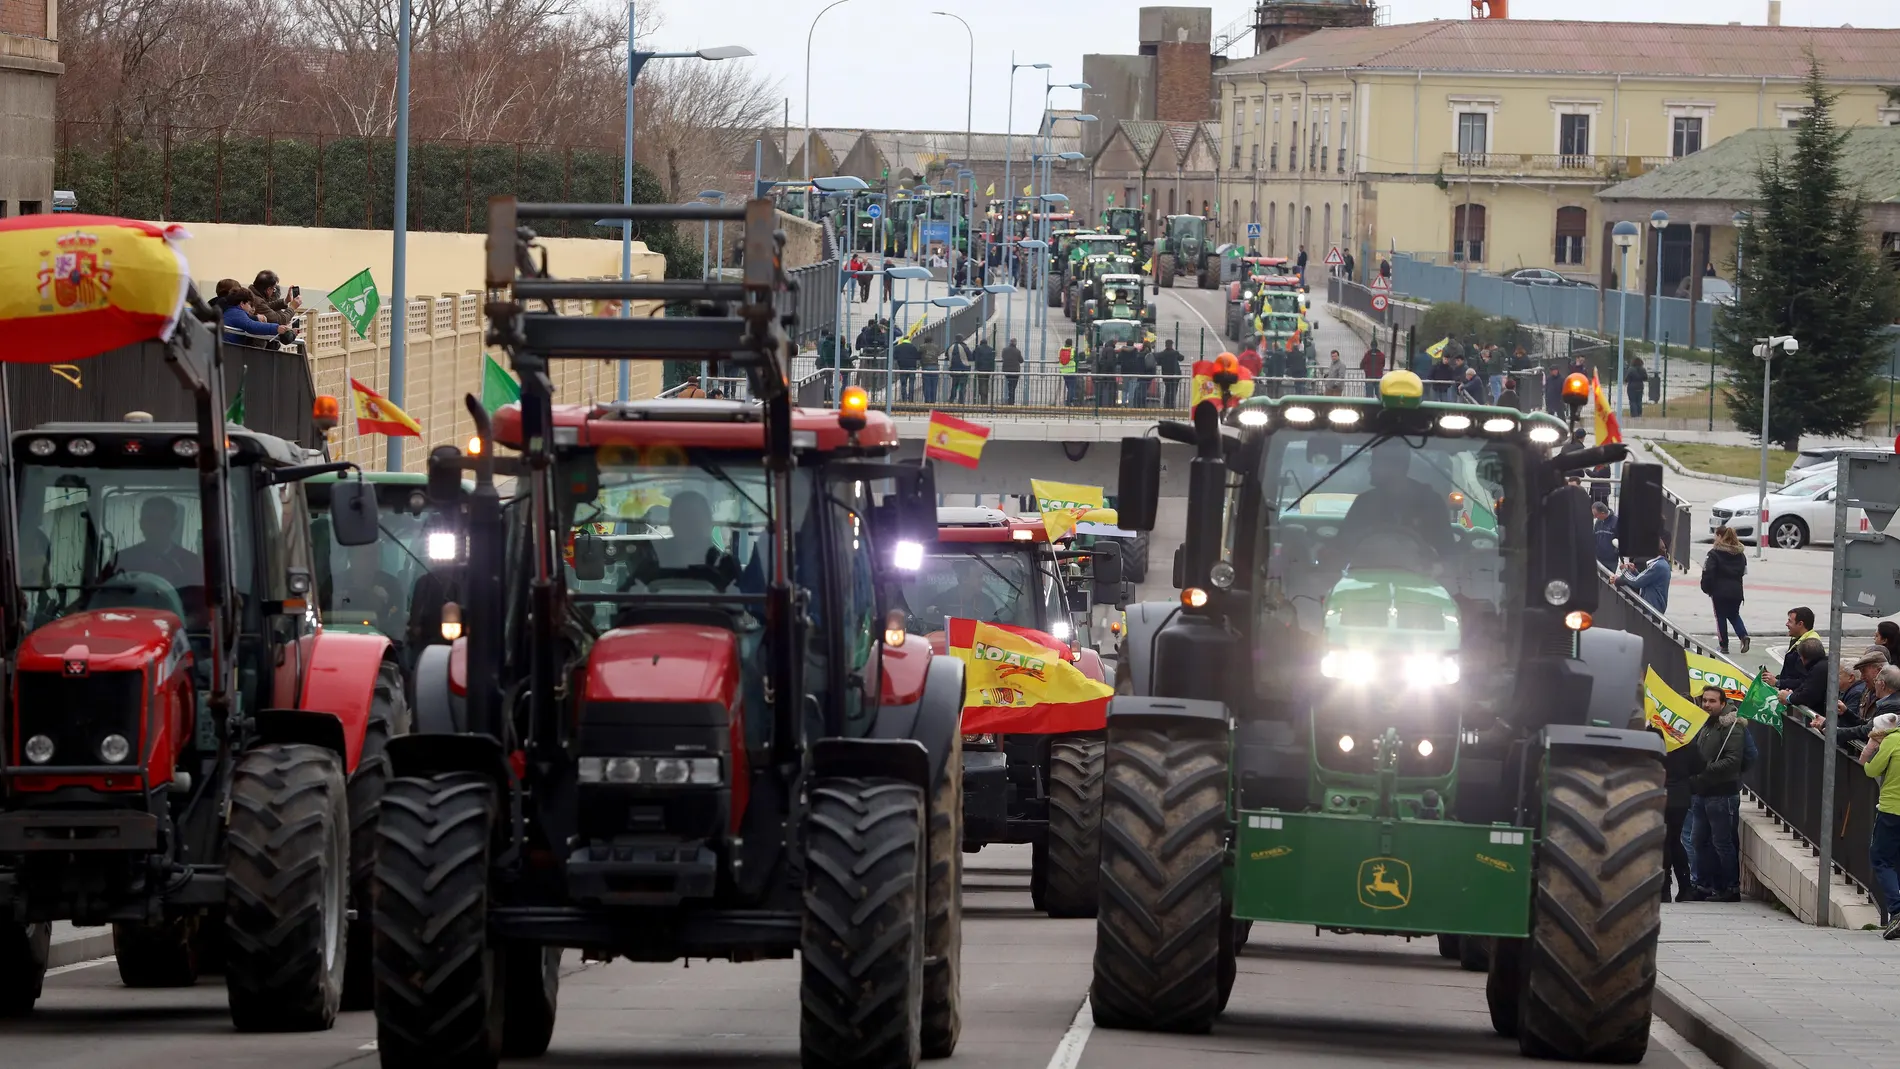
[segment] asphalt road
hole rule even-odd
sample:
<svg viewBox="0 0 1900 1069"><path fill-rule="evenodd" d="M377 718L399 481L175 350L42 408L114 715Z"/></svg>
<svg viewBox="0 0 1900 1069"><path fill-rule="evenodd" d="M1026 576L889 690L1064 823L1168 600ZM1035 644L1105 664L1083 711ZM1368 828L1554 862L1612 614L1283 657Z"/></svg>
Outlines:
<svg viewBox="0 0 1900 1069"><path fill-rule="evenodd" d="M1136 1069L1175 1065L1252 1067L1266 1063L1301 1066L1483 1065L1519 1063L1514 1043L1494 1036L1485 1017L1481 977L1438 957L1434 942L1325 935L1297 927L1256 925L1228 1011L1208 1036L1167 1036L1093 1030L1081 1010L1090 975L1094 922L1049 920L1029 909L1026 847L1000 847L970 857L965 883L964 1034L956 1056L943 1064L1005 1069ZM797 1063L797 967L792 961L736 965L695 962L691 967L619 963L565 968L558 1028L549 1054L528 1064L553 1069L629 1066L669 1069L794 1068ZM230 1029L222 984L213 977L188 990L128 990L109 960L66 969L49 978L38 1011L30 1019L0 1024L4 1064L41 1069L147 1069L151 1065L299 1069L376 1065L371 1014L345 1013L329 1033L241 1036ZM1675 1069L1707 1066L1693 1051L1685 1058L1654 1045L1646 1065Z"/></svg>

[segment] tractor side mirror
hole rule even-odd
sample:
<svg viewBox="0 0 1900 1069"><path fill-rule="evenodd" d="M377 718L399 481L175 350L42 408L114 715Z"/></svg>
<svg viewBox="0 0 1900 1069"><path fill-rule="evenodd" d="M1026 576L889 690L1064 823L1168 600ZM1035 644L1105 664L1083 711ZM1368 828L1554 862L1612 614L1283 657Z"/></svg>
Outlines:
<svg viewBox="0 0 1900 1069"><path fill-rule="evenodd" d="M1149 531L1153 529L1157 515L1160 472L1160 440L1154 437L1122 438L1117 497L1118 518L1121 526L1134 531Z"/></svg>
<svg viewBox="0 0 1900 1069"><path fill-rule="evenodd" d="M427 479L426 490L429 500L438 505L450 505L460 501L462 473L461 468L462 452L457 446L443 445L433 448L427 462Z"/></svg>
<svg viewBox="0 0 1900 1069"><path fill-rule="evenodd" d="M1092 595L1095 601L1114 603L1117 599L1124 577L1121 545L1112 541L1102 540L1092 547Z"/></svg>
<svg viewBox="0 0 1900 1069"><path fill-rule="evenodd" d="M919 465L895 479L895 488L890 501L890 512L897 539L927 544L935 541L937 525L937 495L933 469L926 465Z"/></svg>
<svg viewBox="0 0 1900 1069"><path fill-rule="evenodd" d="M1592 612L1596 609L1602 583L1598 580L1592 528L1591 498L1580 486L1559 486L1548 494L1538 517L1543 529L1538 540L1532 587L1528 594L1530 605L1552 609L1561 614L1576 611Z"/></svg>
<svg viewBox="0 0 1900 1069"><path fill-rule="evenodd" d="M576 578L585 582L599 581L605 577L605 541L589 531L577 531L574 538L572 565Z"/></svg>
<svg viewBox="0 0 1900 1069"><path fill-rule="evenodd" d="M1626 463L1620 492L1617 527L1618 545L1626 556L1644 559L1659 549L1663 532L1664 498L1661 466L1653 464Z"/></svg>
<svg viewBox="0 0 1900 1069"><path fill-rule="evenodd" d="M374 487L358 479L341 479L331 487L330 502L330 514L332 537L336 544L344 546L360 546L374 544L379 538L379 521Z"/></svg>

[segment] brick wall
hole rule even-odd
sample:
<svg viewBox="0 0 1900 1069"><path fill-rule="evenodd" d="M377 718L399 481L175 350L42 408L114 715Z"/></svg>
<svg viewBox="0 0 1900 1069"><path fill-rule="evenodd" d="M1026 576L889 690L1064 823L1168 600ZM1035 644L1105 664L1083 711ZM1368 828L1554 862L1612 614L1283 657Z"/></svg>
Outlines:
<svg viewBox="0 0 1900 1069"><path fill-rule="evenodd" d="M45 39L47 23L47 0L0 0L0 33Z"/></svg>
<svg viewBox="0 0 1900 1069"><path fill-rule="evenodd" d="M1213 117L1211 105L1211 59L1208 43L1190 41L1182 43L1162 43L1157 46L1157 70L1155 118L1160 121L1202 121Z"/></svg>

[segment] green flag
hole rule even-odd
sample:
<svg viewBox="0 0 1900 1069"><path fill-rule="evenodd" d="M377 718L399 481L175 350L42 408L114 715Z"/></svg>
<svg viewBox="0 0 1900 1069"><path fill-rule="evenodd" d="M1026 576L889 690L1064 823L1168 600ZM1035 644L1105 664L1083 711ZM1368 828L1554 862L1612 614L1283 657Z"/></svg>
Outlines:
<svg viewBox="0 0 1900 1069"><path fill-rule="evenodd" d="M365 269L331 291L329 295L330 302L346 319L359 337L365 337L381 306L380 298L369 269Z"/></svg>
<svg viewBox="0 0 1900 1069"><path fill-rule="evenodd" d="M1778 692L1764 680L1762 670L1758 670L1737 710L1738 717L1771 726L1779 735L1782 729L1782 717Z"/></svg>
<svg viewBox="0 0 1900 1069"><path fill-rule="evenodd" d="M520 397L519 383L491 356L485 354L482 390L482 404L491 414L503 405L518 401Z"/></svg>
<svg viewBox="0 0 1900 1069"><path fill-rule="evenodd" d="M244 423L246 411L245 406L244 386L242 381L225 414L225 423L241 425Z"/></svg>

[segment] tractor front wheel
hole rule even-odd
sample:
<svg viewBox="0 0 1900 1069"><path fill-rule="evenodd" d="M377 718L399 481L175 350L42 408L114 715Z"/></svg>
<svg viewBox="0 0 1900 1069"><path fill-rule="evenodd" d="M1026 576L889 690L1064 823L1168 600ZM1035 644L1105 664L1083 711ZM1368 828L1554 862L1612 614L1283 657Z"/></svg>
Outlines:
<svg viewBox="0 0 1900 1069"><path fill-rule="evenodd" d="M551 1042L556 1020L562 947L510 942L502 946L501 957L504 1015L502 1027L502 1054L510 1058L534 1058L545 1054Z"/></svg>
<svg viewBox="0 0 1900 1069"><path fill-rule="evenodd" d="M1218 257L1210 254L1202 258L1197 280L1199 288L1205 290L1216 289L1219 279L1219 264Z"/></svg>
<svg viewBox="0 0 1900 1069"><path fill-rule="evenodd" d="M113 944L117 967L123 984L131 988L189 987L196 983L200 974L199 949L200 915L190 915L170 918L149 924L120 922L113 925Z"/></svg>
<svg viewBox="0 0 1900 1069"><path fill-rule="evenodd" d="M1452 934L1438 934L1436 938L1440 957L1451 960L1460 960L1460 937Z"/></svg>
<svg viewBox="0 0 1900 1069"><path fill-rule="evenodd" d="M1171 254L1163 254L1156 260L1156 285L1160 288L1173 288L1177 267L1175 257Z"/></svg>
<svg viewBox="0 0 1900 1069"><path fill-rule="evenodd" d="M925 938L921 1030L922 1057L943 1058L953 1054L960 1036L961 864L962 817L963 813L961 734L952 733L949 753L929 799Z"/></svg>
<svg viewBox="0 0 1900 1069"><path fill-rule="evenodd" d="M1486 986L1487 1007L1493 1028L1501 1037L1512 1038L1517 1035L1522 991L1522 972L1521 965L1526 939L1499 938L1494 940Z"/></svg>
<svg viewBox="0 0 1900 1069"><path fill-rule="evenodd" d="M1223 729L1194 722L1108 730L1101 841L1103 882L1094 960L1092 996L1096 1022L1105 1027L1171 1032L1208 1032L1220 1009L1223 932L1230 921L1222 877L1226 834L1227 740Z"/></svg>
<svg viewBox="0 0 1900 1069"><path fill-rule="evenodd" d="M346 961L349 824L342 760L328 748L297 744L265 744L241 756L231 785L226 874L226 985L233 1022L239 1031L317 1031L331 1028L340 1005Z"/></svg>
<svg viewBox="0 0 1900 1069"><path fill-rule="evenodd" d="M1100 873L1103 772L1106 743L1100 737L1066 736L1053 739L1049 755L1048 812L1043 906L1051 917L1091 917L1096 916Z"/></svg>
<svg viewBox="0 0 1900 1069"><path fill-rule="evenodd" d="M377 844L376 831L380 802L391 772L385 750L390 739L408 732L410 719L397 666L385 663L377 681L357 766L347 782L351 828L350 893L356 917L349 926L343 1009L364 1010L371 1008L373 987L371 971L373 910L370 901Z"/></svg>
<svg viewBox="0 0 1900 1069"><path fill-rule="evenodd" d="M51 945L51 925L47 923L22 924L10 921L0 921L0 1018L19 1017L30 1013L42 991Z"/></svg>
<svg viewBox="0 0 1900 1069"><path fill-rule="evenodd" d="M1466 935L1459 938L1459 964L1462 971L1473 972L1487 972L1489 968L1490 950L1490 940L1482 937Z"/></svg>
<svg viewBox="0 0 1900 1069"><path fill-rule="evenodd" d="M1539 848L1529 940L1522 959L1523 989L1517 1034L1522 1052L1531 1057L1633 1064L1645 1056L1650 1028L1664 868L1664 771L1651 754L1628 751L1558 751L1550 753L1545 801L1546 825Z"/></svg>
<svg viewBox="0 0 1900 1069"><path fill-rule="evenodd" d="M474 773L453 773L424 778L392 778L386 785L377 827L373 948L378 1051L381 1064L390 1069L493 1069L501 1055L504 1026L503 961L488 933L489 855L498 806L493 780Z"/></svg>
<svg viewBox="0 0 1900 1069"><path fill-rule="evenodd" d="M818 781L808 788L809 806L805 818L806 855L801 966L801 1060L804 1065L852 1069L916 1065L921 1057L927 885L926 798L916 786L895 781L838 777Z"/></svg>

